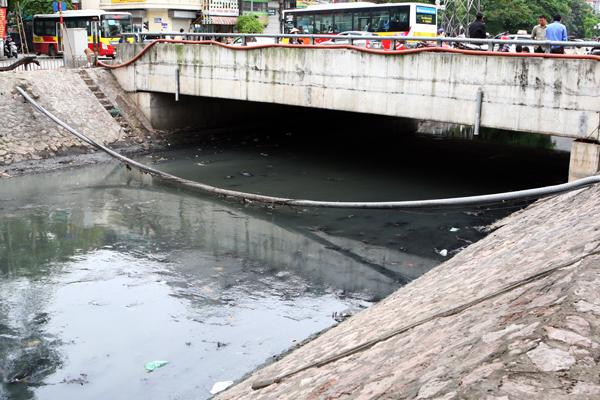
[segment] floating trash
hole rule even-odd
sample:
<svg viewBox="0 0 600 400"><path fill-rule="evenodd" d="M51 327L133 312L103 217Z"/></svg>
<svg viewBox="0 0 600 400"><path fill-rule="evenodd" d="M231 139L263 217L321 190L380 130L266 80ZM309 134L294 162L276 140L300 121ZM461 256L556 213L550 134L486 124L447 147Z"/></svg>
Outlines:
<svg viewBox="0 0 600 400"><path fill-rule="evenodd" d="M211 394L215 394L220 392L226 389L233 384L233 381L224 381L222 382L218 382L214 384L212 389L210 391Z"/></svg>
<svg viewBox="0 0 600 400"><path fill-rule="evenodd" d="M157 368L163 367L164 366L170 363L169 361L155 361L147 363L146 368L147 372L149 373L153 371Z"/></svg>

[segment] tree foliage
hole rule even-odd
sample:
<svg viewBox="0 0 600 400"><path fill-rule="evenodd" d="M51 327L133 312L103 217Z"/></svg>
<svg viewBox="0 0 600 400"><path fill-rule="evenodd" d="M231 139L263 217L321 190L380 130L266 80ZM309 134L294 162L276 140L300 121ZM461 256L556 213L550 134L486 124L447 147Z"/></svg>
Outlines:
<svg viewBox="0 0 600 400"><path fill-rule="evenodd" d="M20 10L23 17L32 16L36 14L46 14L53 13L53 0L8 0L8 11L13 12L17 10L18 6L20 6ZM65 0L68 11L69 10L73 9L72 4L70 0L66 1Z"/></svg>
<svg viewBox="0 0 600 400"><path fill-rule="evenodd" d="M590 38L599 34L593 28L600 21L585 0L481 0L481 9L485 16L486 27L489 33L493 35L503 32L515 33L519 30L530 32L534 26L538 24L538 16L543 15L547 16L548 23L552 23L554 14L560 14L569 34L581 38Z"/></svg>
<svg viewBox="0 0 600 400"><path fill-rule="evenodd" d="M235 26L239 33L258 33L258 34L262 33L265 27L256 17L248 15L244 15L237 18Z"/></svg>

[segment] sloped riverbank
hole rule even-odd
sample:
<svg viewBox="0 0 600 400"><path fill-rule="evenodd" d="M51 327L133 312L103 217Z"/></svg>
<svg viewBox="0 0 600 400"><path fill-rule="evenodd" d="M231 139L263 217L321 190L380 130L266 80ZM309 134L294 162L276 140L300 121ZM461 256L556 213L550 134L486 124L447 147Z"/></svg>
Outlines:
<svg viewBox="0 0 600 400"><path fill-rule="evenodd" d="M496 223L494 232L374 306L349 319L278 362L255 373L250 378L216 397L220 399L369 399L378 398L435 399L482 398L489 399L532 398L541 399L594 398L600 395L599 368L596 362L600 356L598 327L600 322L600 297L598 291L600 256L600 234L598 227L600 187L598 185L540 201Z"/></svg>

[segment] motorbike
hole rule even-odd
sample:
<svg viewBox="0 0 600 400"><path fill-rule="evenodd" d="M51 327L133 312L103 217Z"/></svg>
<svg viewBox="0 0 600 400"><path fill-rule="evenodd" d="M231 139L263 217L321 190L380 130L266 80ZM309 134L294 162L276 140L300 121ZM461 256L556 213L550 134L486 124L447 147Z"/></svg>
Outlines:
<svg viewBox="0 0 600 400"><path fill-rule="evenodd" d="M455 48L461 49L461 50L482 51L486 51L488 50L488 46L487 44L479 45L466 42L455 42L454 44Z"/></svg>
<svg viewBox="0 0 600 400"><path fill-rule="evenodd" d="M18 58L18 52L17 47L12 38L8 37L5 39L4 46L4 55L8 58L9 58L13 57Z"/></svg>

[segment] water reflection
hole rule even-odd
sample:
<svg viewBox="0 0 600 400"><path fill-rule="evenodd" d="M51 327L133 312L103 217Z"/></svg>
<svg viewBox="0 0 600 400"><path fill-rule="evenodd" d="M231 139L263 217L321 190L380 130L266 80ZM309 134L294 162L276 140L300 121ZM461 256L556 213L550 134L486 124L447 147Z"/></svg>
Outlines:
<svg viewBox="0 0 600 400"><path fill-rule="evenodd" d="M416 273L398 268L405 263L404 254L390 255L390 250L371 248L368 261L346 249L333 248L327 236L286 228L273 222L270 214L251 215L245 207L165 188L118 165L63 173L49 183L46 176L31 176L3 182L0 223L0 301L2 305L0 341L0 398L73 398L81 397L138 398L172 396L175 390L183 397L205 398L214 382L235 379L296 342L334 323L332 312L353 312L390 293ZM155 359L168 359L172 364L149 375L144 372L144 364ZM376 264L386 258L394 267ZM412 263L427 262L411 256Z"/></svg>
<svg viewBox="0 0 600 400"><path fill-rule="evenodd" d="M474 135L474 126L432 122L429 121L421 124L419 131L425 133L447 138L483 141L503 145L517 146L527 148L537 148L551 150L556 150L570 152L572 143L574 139L570 138L555 136L529 132L522 132L482 127L480 129L479 135Z"/></svg>

